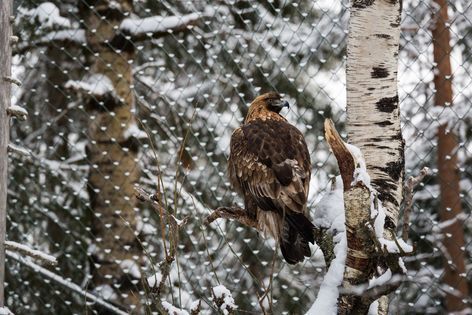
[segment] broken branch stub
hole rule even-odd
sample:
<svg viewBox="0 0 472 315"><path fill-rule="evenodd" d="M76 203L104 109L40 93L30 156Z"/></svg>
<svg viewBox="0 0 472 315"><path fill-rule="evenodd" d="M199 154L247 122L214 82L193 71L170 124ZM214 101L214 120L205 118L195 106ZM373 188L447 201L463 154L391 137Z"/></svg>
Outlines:
<svg viewBox="0 0 472 315"><path fill-rule="evenodd" d="M337 131L331 119L326 119L324 123L325 131L325 137L328 144L331 149L337 160L340 171L342 178L344 187L344 191L348 190L351 186L354 177L355 166L356 168L355 160L351 153Z"/></svg>

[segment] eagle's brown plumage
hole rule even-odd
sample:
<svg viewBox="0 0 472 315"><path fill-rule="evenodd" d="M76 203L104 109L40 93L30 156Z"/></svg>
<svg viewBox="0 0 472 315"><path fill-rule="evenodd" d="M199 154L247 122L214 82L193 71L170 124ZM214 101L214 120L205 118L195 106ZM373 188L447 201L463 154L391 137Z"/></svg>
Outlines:
<svg viewBox="0 0 472 315"><path fill-rule="evenodd" d="M280 95L274 92L270 92L256 98L252 103L243 125L234 131L231 140L231 149L228 166L230 179L233 186L244 199L246 212L258 222L258 228L262 231L270 234L279 242L282 253L287 263L296 264L311 255L308 243L314 243L314 226L306 216L306 206L311 170L309 153L303 136L299 130L290 124L279 113L282 107L289 105L281 99Z"/></svg>

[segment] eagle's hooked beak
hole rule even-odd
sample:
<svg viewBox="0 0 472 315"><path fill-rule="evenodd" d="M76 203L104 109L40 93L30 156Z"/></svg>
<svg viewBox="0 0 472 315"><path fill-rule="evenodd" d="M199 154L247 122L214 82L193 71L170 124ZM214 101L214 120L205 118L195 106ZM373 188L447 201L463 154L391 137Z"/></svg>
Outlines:
<svg viewBox="0 0 472 315"><path fill-rule="evenodd" d="M288 102L289 101L286 101L282 99L279 100L274 104L275 106L280 108L281 110L284 107L290 108L290 106Z"/></svg>

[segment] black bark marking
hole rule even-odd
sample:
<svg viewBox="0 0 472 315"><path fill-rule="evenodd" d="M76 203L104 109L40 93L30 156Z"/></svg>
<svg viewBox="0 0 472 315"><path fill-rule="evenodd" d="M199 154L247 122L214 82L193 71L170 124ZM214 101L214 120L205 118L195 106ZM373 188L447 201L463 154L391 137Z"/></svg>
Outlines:
<svg viewBox="0 0 472 315"><path fill-rule="evenodd" d="M128 31L121 31L115 35L109 43L107 43L103 44L107 47L110 47L115 50L126 52L133 52L135 48L135 44L132 42L132 38Z"/></svg>
<svg viewBox="0 0 472 315"><path fill-rule="evenodd" d="M390 178L397 182L400 178L402 176L404 164L404 160L402 159L400 160L395 162L391 162L387 163L386 167L376 167L377 169L382 171L389 175Z"/></svg>
<svg viewBox="0 0 472 315"><path fill-rule="evenodd" d="M395 206L399 206L398 202L393 195L393 193L396 189L397 185L393 183L392 183L390 179L374 179L373 181L372 179L372 184L377 191L378 193L378 198L383 202L389 202L395 205Z"/></svg>
<svg viewBox="0 0 472 315"><path fill-rule="evenodd" d="M374 4L375 0L354 0L353 3L353 8L357 8L361 9L366 8Z"/></svg>
<svg viewBox="0 0 472 315"><path fill-rule="evenodd" d="M379 38L390 39L392 39L392 36L388 34L375 34L373 35Z"/></svg>
<svg viewBox="0 0 472 315"><path fill-rule="evenodd" d="M396 227L396 226L390 217L387 215L385 219L384 227L385 229L389 229L395 231Z"/></svg>
<svg viewBox="0 0 472 315"><path fill-rule="evenodd" d="M385 65L379 65L378 67L374 67L372 68L371 77L374 78L383 78L388 77L389 73L387 69L383 66Z"/></svg>
<svg viewBox="0 0 472 315"><path fill-rule="evenodd" d="M110 93L106 93L105 95L99 97L92 97L87 104L86 107L87 110L102 112L107 112L112 111L117 108L122 106L126 104L117 100L115 96Z"/></svg>
<svg viewBox="0 0 472 315"><path fill-rule="evenodd" d="M382 127L393 125L394 124L390 121L386 120L387 121L377 122L375 124Z"/></svg>
<svg viewBox="0 0 472 315"><path fill-rule="evenodd" d="M368 90L371 91L376 89L373 87L369 87Z"/></svg>
<svg viewBox="0 0 472 315"><path fill-rule="evenodd" d="M381 142L386 140L384 138L374 137L369 139L373 142Z"/></svg>
<svg viewBox="0 0 472 315"><path fill-rule="evenodd" d="M387 97L380 99L377 103L376 101L376 106L378 110L383 112L390 113L394 111L394 110L398 108L398 97L397 95L393 97Z"/></svg>
<svg viewBox="0 0 472 315"><path fill-rule="evenodd" d="M141 143L139 139L133 136L130 137L124 141L120 142L119 145L123 148L128 148L131 152L136 153L138 153L141 145Z"/></svg>
<svg viewBox="0 0 472 315"><path fill-rule="evenodd" d="M391 137L391 140L404 141L402 137L401 129L397 134Z"/></svg>

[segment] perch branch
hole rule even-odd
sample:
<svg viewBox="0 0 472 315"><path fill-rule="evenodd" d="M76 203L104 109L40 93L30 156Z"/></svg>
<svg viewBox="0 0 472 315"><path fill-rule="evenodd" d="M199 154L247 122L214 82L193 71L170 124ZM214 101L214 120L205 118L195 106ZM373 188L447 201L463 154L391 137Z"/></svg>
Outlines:
<svg viewBox="0 0 472 315"><path fill-rule="evenodd" d="M244 225L249 226L247 227L257 228L257 221L253 218L249 216L244 208L236 207L219 207L213 211L210 215L205 218L204 222L205 226L210 224L217 219L221 218L228 219L233 219Z"/></svg>

